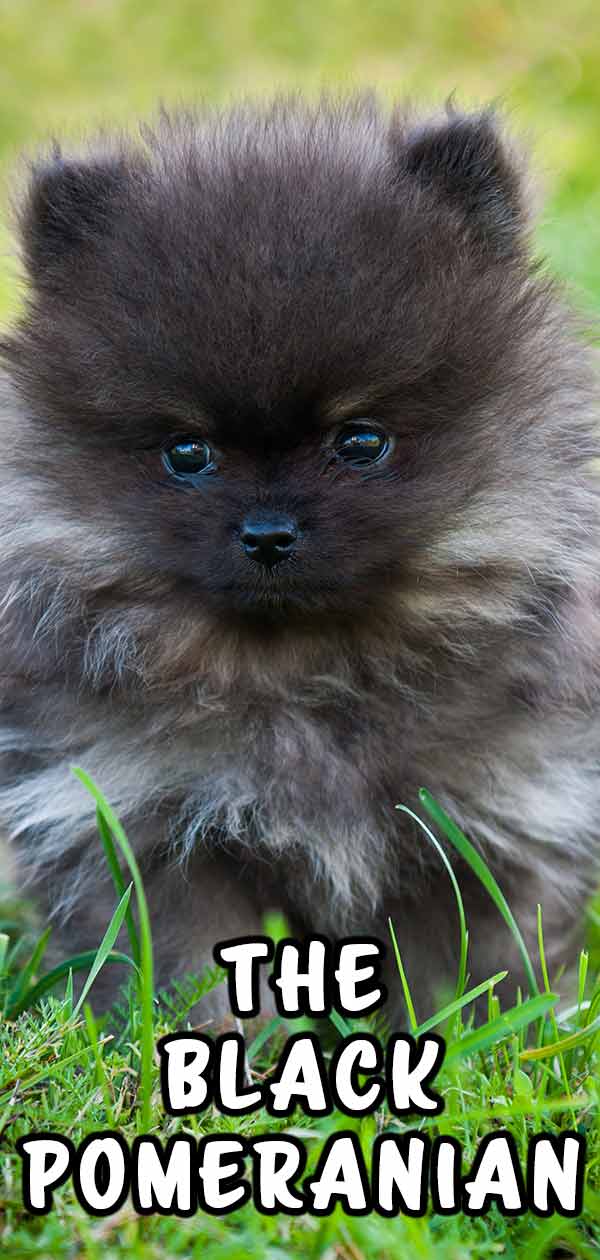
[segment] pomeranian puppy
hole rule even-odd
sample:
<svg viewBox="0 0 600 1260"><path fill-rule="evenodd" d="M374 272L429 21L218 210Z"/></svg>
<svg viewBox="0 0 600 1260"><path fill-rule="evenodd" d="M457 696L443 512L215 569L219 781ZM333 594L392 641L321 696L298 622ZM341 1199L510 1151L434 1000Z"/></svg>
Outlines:
<svg viewBox="0 0 600 1260"><path fill-rule="evenodd" d="M436 850L396 802L415 807L423 784L476 843L493 868L532 950L539 901L551 970L569 960L597 864L600 805L600 512L592 462L598 451L598 407L592 355L557 287L532 260L524 164L490 111L416 119L401 107L388 116L370 96L309 106L298 100L162 118L138 140L105 136L77 156L55 151L34 163L18 215L29 290L23 315L3 340L0 489L0 821L15 847L23 881L59 926L59 949L71 952L98 944L115 903L95 827L94 803L70 769L77 762L93 776L125 824L142 866L153 920L159 984L210 964L215 941L261 932L266 909L282 909L294 933L365 934L386 938L391 915L421 1016L455 973L459 934L452 891ZM508 965L514 984L523 978L512 939L477 879L453 857L467 907L472 983ZM227 1009L223 988L213 993L213 1015ZM104 968L105 987L123 980L118 968ZM390 1013L401 1018L397 982Z"/></svg>

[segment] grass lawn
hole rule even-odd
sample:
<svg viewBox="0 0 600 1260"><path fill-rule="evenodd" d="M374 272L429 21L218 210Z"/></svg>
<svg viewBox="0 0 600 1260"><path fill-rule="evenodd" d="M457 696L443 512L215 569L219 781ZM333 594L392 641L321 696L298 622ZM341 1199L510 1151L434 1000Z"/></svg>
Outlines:
<svg viewBox="0 0 600 1260"><path fill-rule="evenodd" d="M151 926L145 918L143 885L119 822L99 794L99 840L115 876L115 912L95 958L68 959L39 981L45 936L28 948L27 933L17 933L16 945L9 945L10 922L0 939L0 1125L5 1153L2 1159L2 1254L67 1259L78 1256L132 1260L138 1257L252 1257L276 1260L286 1255L344 1260L417 1256L451 1260L498 1255L532 1257L577 1256L592 1260L600 1247L600 1166L599 1091L600 988L586 950L580 956L576 1001L568 1008L559 1003L560 978L549 977L544 961L543 918L539 912L539 958L525 961L531 980L531 995L508 1009L502 999L503 970L485 986L469 989L468 924L464 923L460 892L456 890L461 956L455 993L420 1026L412 1012L413 995L401 964L401 943L393 937L412 1035L442 1034L447 1054L434 1086L445 1102L439 1116L395 1115L384 1102L375 1112L358 1118L335 1110L324 1119L308 1117L298 1107L289 1118L270 1118L261 1110L243 1116L224 1115L212 1104L197 1114L174 1118L163 1107L155 1046L157 1038L189 1027L192 1005L223 975L217 970L202 978L192 976L153 999ZM460 1142L465 1176L483 1137L502 1130L512 1135L522 1168L526 1168L529 1140L536 1134L574 1133L586 1138L587 1168L583 1211L575 1218L525 1213L511 1218L494 1206L481 1216L437 1215L429 1208L423 1216L348 1215L338 1206L325 1216L260 1215L250 1203L232 1215L138 1218L129 1202L102 1218L88 1216L75 1198L71 1182L55 1192L53 1211L34 1218L23 1211L17 1138L40 1130L70 1138L76 1146L90 1133L116 1130L131 1144L138 1135L155 1135L164 1147L168 1138L185 1135L197 1141L217 1134L251 1139L266 1132L300 1136L308 1157L304 1176L312 1176L326 1139L335 1132L355 1133L368 1170L376 1137L417 1133L431 1139L450 1137ZM327 1063L339 1037L367 1031L385 1041L387 1032L376 1013L363 1022L334 1015L329 1023L274 1018L248 1045L248 1063L253 1085L268 1082L289 1034L317 1030ZM110 1023L96 1020L86 997L93 996L93 974L111 963L113 945L133 895L139 914L129 922L130 955L138 970ZM518 940L518 928L486 868L480 873L490 895L490 914L502 914ZM475 852L444 816L433 816L439 828L468 861ZM471 1002L487 990L487 1016L474 1028ZM79 999L73 997L73 970L89 975ZM61 978L63 996L53 996L50 986ZM275 938L283 927L273 922L266 928Z"/></svg>
<svg viewBox="0 0 600 1260"><path fill-rule="evenodd" d="M598 902L589 909L588 952L580 960L578 998L569 1010L551 995L560 993L560 978L546 975L539 958L533 959L538 994L507 1012L500 978L489 993L486 1021L473 1030L466 973L459 975L452 1010L431 1013L430 1026L447 1039L447 1058L436 1084L446 1103L441 1116L398 1118L385 1109L359 1120L336 1112L325 1119L308 1118L298 1111L288 1120L223 1117L213 1109L179 1120L164 1114L152 1046L158 1037L183 1027L206 980L192 977L148 1005L150 939L133 930L129 952L140 961L140 986L123 1005L110 1029L95 1019L87 1003L77 1007L68 978L64 997L41 986L44 938L27 926L28 908L6 898L0 909L0 1255L48 1260L105 1260L321 1257L327 1260L473 1260L486 1257L600 1257L600 990L598 979L600 920ZM73 136L100 122L129 124L136 113L151 111L159 97L169 103L285 89L377 85L387 100L403 93L436 105L453 91L468 105L499 97L519 129L530 135L546 198L538 229L539 248L572 288L574 300L593 316L600 306L600 182L597 152L600 121L600 15L589 0L537 0L433 1L323 0L317 7L294 0L234 0L226 6L176 0L0 0L0 165L8 185L17 154L56 132ZM128 1204L106 1219L87 1217L69 1185L56 1193L55 1210L46 1217L30 1217L22 1208L17 1138L33 1131L54 1130L78 1142L90 1131L118 1128L129 1142L143 1131L159 1136L288 1130L302 1133L311 1170L327 1135L339 1129L356 1131L367 1156L376 1134L414 1130L459 1138L466 1170L482 1137L497 1127L511 1131L522 1161L533 1133L572 1130L587 1138L587 1182L581 1218L504 1216L494 1207L485 1216L351 1217L336 1209L331 1217L261 1216L250 1206L230 1216L138 1219ZM299 1030L300 1021L291 1021L248 1049L252 1074L260 1081L271 1072L285 1036ZM0 270L0 314L7 320L19 306L20 288L5 229ZM140 888L127 892L131 874L115 892L115 917L99 961L107 951L128 901L139 903ZM341 1030L331 1024L319 1029L328 1053ZM101 810L101 839L110 853L115 842ZM490 914L501 914L494 888L490 889ZM73 962L89 972L92 959Z"/></svg>

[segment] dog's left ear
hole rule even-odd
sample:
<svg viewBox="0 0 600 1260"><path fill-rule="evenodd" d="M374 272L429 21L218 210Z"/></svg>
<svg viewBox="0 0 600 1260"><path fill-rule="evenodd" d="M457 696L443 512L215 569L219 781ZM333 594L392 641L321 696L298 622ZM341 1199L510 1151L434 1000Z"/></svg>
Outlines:
<svg viewBox="0 0 600 1260"><path fill-rule="evenodd" d="M426 122L405 132L403 145L398 155L402 171L464 215L465 223L478 241L498 257L507 257L518 251L528 219L524 182L524 163L505 139L496 116L490 111L474 114L461 114L450 108L443 120Z"/></svg>

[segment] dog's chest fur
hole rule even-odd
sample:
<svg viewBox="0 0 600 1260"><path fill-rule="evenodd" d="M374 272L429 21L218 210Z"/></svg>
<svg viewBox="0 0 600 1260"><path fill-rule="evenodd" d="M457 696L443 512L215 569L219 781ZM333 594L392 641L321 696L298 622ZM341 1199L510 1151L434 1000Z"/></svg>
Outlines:
<svg viewBox="0 0 600 1260"><path fill-rule="evenodd" d="M84 696L57 688L38 689L35 699L7 710L0 738L6 769L0 800L3 824L19 843L26 864L39 876L46 865L73 863L74 879L62 882L65 909L97 867L90 855L95 845L94 804L70 770L79 763L91 774L128 827L140 855L167 844L183 861L206 845L224 845L258 861L276 864L280 858L303 871L307 885L322 885L330 902L347 907L357 899L375 906L394 887L415 889L436 858L423 835L393 808L400 801L417 808L417 787L427 785L473 836L489 843L497 859L544 863L550 842L573 879L577 878L573 860L593 845L597 774L591 760L564 756L562 726L548 721L543 745L538 721L522 714L460 724L456 698L439 691L436 702L370 685L368 699L339 691L322 679L320 688L302 696L242 695L238 687L216 697L200 687L177 699L141 703L115 696ZM580 724L581 749L595 735L595 725Z"/></svg>

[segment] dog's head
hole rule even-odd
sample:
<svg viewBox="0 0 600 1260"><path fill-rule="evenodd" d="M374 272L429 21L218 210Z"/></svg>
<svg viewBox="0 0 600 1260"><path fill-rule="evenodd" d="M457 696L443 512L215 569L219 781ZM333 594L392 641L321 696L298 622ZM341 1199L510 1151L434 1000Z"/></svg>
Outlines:
<svg viewBox="0 0 600 1260"><path fill-rule="evenodd" d="M526 568L551 563L544 495L551 470L581 460L590 440L572 425L569 445L559 427L577 387L551 288L531 270L521 167L489 112L469 117L455 113L418 124L400 111L387 120L370 99L340 105L279 102L269 109L165 119L137 145L121 138L75 158L56 153L35 165L21 216L23 250L30 283L26 311L4 352L22 406L5 418L5 526L31 589L52 590L92 642L103 642L101 674L118 660L106 644L120 642L122 659L158 659L201 671L205 636L235 627L236 640L262 632L280 638L299 626L316 638L392 618L396 637L487 602L500 620L511 621Z"/></svg>

